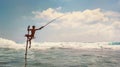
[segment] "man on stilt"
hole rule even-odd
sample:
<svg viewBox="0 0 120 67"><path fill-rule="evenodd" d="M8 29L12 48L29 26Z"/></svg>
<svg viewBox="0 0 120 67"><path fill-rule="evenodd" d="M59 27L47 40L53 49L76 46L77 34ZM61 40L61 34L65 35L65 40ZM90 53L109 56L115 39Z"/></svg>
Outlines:
<svg viewBox="0 0 120 67"><path fill-rule="evenodd" d="M31 40L35 38L34 36L36 31L38 30L42 30L40 29L44 28L44 26L40 27L41 28L36 29L34 25L33 25L31 29L29 29L27 30L31 32L31 34L25 34L25 38L26 36L29 43L29 48L31 48Z"/></svg>

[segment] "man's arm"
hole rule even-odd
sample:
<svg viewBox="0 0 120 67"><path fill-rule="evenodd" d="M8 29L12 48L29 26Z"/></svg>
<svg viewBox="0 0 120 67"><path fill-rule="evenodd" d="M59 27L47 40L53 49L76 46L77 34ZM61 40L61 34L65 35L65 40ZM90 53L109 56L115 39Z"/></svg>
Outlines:
<svg viewBox="0 0 120 67"><path fill-rule="evenodd" d="M33 29L28 29L28 31L31 31Z"/></svg>
<svg viewBox="0 0 120 67"><path fill-rule="evenodd" d="M40 30L45 27L43 26L42 26L39 28L35 30Z"/></svg>

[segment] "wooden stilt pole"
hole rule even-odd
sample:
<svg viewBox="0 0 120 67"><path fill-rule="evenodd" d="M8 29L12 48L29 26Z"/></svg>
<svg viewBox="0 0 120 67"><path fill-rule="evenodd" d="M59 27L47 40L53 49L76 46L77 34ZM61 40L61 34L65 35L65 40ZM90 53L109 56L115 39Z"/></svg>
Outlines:
<svg viewBox="0 0 120 67"><path fill-rule="evenodd" d="M26 46L25 57L26 60L27 56L27 52L28 48L27 50L28 46L28 41L27 39Z"/></svg>
<svg viewBox="0 0 120 67"><path fill-rule="evenodd" d="M26 36L27 38L26 45L25 56L25 67L27 66L27 56L28 46L29 42L28 44L29 40L29 38L30 37ZM28 33L27 35L29 35L29 30L30 26L29 25L27 29Z"/></svg>
<svg viewBox="0 0 120 67"><path fill-rule="evenodd" d="M28 45L28 38L26 42L26 46L25 57L25 67L27 66L27 57Z"/></svg>

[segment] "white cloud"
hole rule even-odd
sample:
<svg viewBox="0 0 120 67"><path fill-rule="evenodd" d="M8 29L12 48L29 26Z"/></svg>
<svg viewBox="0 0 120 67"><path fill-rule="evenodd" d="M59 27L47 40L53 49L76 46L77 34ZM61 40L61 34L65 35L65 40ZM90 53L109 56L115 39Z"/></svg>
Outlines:
<svg viewBox="0 0 120 67"><path fill-rule="evenodd" d="M57 8L55 9L50 8L42 12L36 11L31 12L34 14L35 14L35 18L38 19L49 19L57 17L63 14L59 12L57 12L58 9Z"/></svg>
<svg viewBox="0 0 120 67"><path fill-rule="evenodd" d="M62 10L62 7L58 7L58 8L55 9L57 10Z"/></svg>
<svg viewBox="0 0 120 67"><path fill-rule="evenodd" d="M66 13L60 12L61 11L54 9L50 8L41 12L37 11L33 11L33 14L36 16L33 18L39 19L43 19L48 21L49 20L55 18L59 16L64 15L63 17L59 19L55 22L51 24L50 23L51 28L55 31L59 31L55 33L51 33L54 35L45 34L51 36L48 39L48 41L55 41L53 40L62 41L112 41L116 40L119 41L119 38L115 38L116 36L120 36L119 35L118 33L114 33L119 30L120 30L120 22L119 17L120 19L120 13L111 11L104 11L99 8L92 10L88 10L90 9L82 11L64 12ZM57 34L59 36L54 36Z"/></svg>

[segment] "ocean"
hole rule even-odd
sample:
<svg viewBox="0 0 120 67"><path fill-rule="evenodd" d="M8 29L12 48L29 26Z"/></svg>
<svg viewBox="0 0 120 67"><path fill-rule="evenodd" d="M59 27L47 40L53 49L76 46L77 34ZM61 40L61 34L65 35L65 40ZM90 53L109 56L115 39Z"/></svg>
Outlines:
<svg viewBox="0 0 120 67"><path fill-rule="evenodd" d="M110 44L107 42L102 42L90 43L72 42L49 42L35 43L37 42L32 43L32 45L30 49L28 49L27 61L27 65L25 66L25 43L23 44L19 44L12 42L7 43L9 44L5 43L0 43L0 67L116 67L120 67L120 45L114 45Z"/></svg>

